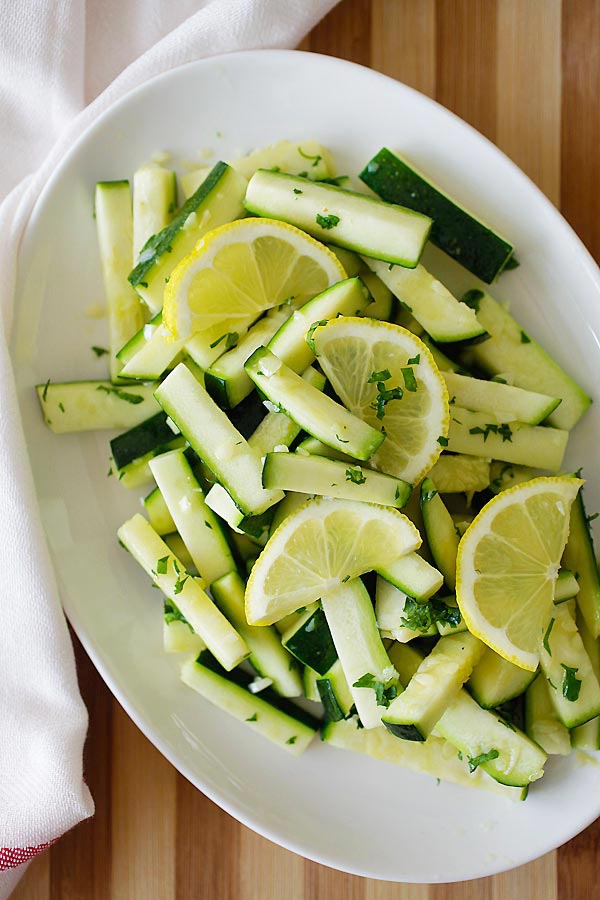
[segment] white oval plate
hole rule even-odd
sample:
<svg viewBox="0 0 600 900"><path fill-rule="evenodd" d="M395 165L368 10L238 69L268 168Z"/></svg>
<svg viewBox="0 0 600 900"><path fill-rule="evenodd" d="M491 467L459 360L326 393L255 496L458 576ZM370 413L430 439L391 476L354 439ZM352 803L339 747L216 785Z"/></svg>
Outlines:
<svg viewBox="0 0 600 900"><path fill-rule="evenodd" d="M72 148L41 195L28 227L21 253L18 310L12 349L22 413L43 516L69 619L106 682L138 726L188 779L237 819L270 839L318 862L364 876L406 882L454 881L488 875L531 860L569 839L600 814L600 768L557 757L549 762L547 774L523 805L455 786L316 743L299 761L288 756L179 684L177 662L161 652L162 615L159 595L117 544L115 532L121 522L139 508L139 492L128 492L108 477L108 435L54 436L43 425L32 385L47 380L104 377L105 360L93 358L91 344L106 345L105 323L85 316L86 307L103 301L93 217L94 182L127 177L156 151L167 149L180 159L194 159L207 147L224 159L277 140L316 138L334 151L340 172L356 173L382 145L401 148L461 200L513 239L522 266L502 277L493 294L509 301L524 325L596 397L600 395L600 282L598 269L568 225L529 180L491 144L455 116L413 90L362 67L318 55L281 51L239 53L194 63L156 78L117 103ZM587 465L590 476L597 451L598 410L593 408L571 439L569 465ZM599 508L599 482L593 480L586 494L590 510ZM474 280L463 273L460 287L473 286Z"/></svg>

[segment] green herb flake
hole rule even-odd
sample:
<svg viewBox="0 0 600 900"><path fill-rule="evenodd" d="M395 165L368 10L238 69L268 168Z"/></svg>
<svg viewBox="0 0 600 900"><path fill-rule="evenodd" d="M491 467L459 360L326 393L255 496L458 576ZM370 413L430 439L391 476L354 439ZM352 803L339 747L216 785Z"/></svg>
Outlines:
<svg viewBox="0 0 600 900"><path fill-rule="evenodd" d="M346 575L345 577L341 579L341 583L343 584L348 582L350 579L350 575Z"/></svg>
<svg viewBox="0 0 600 900"><path fill-rule="evenodd" d="M565 699L572 702L576 702L579 696L582 683L582 680L577 678L575 674L579 671L577 667L570 667L563 663L560 664L565 671L562 683L562 694Z"/></svg>
<svg viewBox="0 0 600 900"><path fill-rule="evenodd" d="M186 574L186 576L182 578L179 576L176 582L173 587L173 592L176 596L181 593L186 582L190 576Z"/></svg>
<svg viewBox="0 0 600 900"><path fill-rule="evenodd" d="M92 346L91 348L92 352L97 356L95 357L101 357L109 354L109 350L105 348L97 346Z"/></svg>
<svg viewBox="0 0 600 900"><path fill-rule="evenodd" d="M405 603L401 624L411 630L426 634L432 626L439 622L455 629L462 621L460 610L456 607L449 606L441 600L434 598L427 602L421 602L409 597Z"/></svg>
<svg viewBox="0 0 600 900"><path fill-rule="evenodd" d="M206 519L204 523L206 527L212 530L212 528L211 524L207 521L206 522Z"/></svg>
<svg viewBox="0 0 600 900"><path fill-rule="evenodd" d="M51 381L52 380L48 379L44 387L42 394L42 401L45 402L47 398L47 394Z"/></svg>
<svg viewBox="0 0 600 900"><path fill-rule="evenodd" d="M291 736L286 742L287 745L291 745L295 744L297 740L297 736L295 735L293 736Z"/></svg>
<svg viewBox="0 0 600 900"><path fill-rule="evenodd" d="M303 158L308 160L312 160L312 168L316 167L321 160L323 155L318 154L314 155L310 155L305 153L299 145L297 148L299 155ZM305 175L307 173L302 173Z"/></svg>
<svg viewBox="0 0 600 900"><path fill-rule="evenodd" d="M128 392L116 387L109 387L105 385L98 385L97 390L108 394L112 394L119 399L134 405L140 404L144 401L144 397L138 394L135 394Z"/></svg>
<svg viewBox="0 0 600 900"><path fill-rule="evenodd" d="M169 600L164 600L164 620L168 626L175 621L183 622L193 634L194 630L188 621L175 604ZM152 585L152 587L157 587L156 585Z"/></svg>
<svg viewBox="0 0 600 900"><path fill-rule="evenodd" d="M549 644L549 638L553 627L555 623L555 618L553 617L550 621L545 633L543 640L543 644L544 648L551 658L552 654Z"/></svg>
<svg viewBox="0 0 600 900"><path fill-rule="evenodd" d="M412 367L408 366L401 369L402 373L406 390L410 392L416 392L418 387L416 378L413 371Z"/></svg>
<svg viewBox="0 0 600 900"><path fill-rule="evenodd" d="M512 437L513 433L508 423L496 424L498 423L486 423L484 427L478 426L473 427L469 431L470 434L481 434L485 443L491 433L497 434L502 437L502 441L503 443L507 441L512 442Z"/></svg>
<svg viewBox="0 0 600 900"><path fill-rule="evenodd" d="M463 759L463 755L461 751L459 749L457 756L458 754L458 758L461 762Z"/></svg>
<svg viewBox="0 0 600 900"><path fill-rule="evenodd" d="M438 444L443 447L447 447L449 443L449 439L448 438L443 436L439 436L437 439Z"/></svg>
<svg viewBox="0 0 600 900"><path fill-rule="evenodd" d="M333 214L322 215L317 213L316 217L316 221L318 225L322 228L326 230L330 230L337 226L340 221L340 217Z"/></svg>
<svg viewBox="0 0 600 900"><path fill-rule="evenodd" d="M366 673L352 685L353 687L360 688L370 688L375 692L377 705L387 708L392 700L398 695L397 687L394 683L386 689L385 684L377 679L370 673Z"/></svg>
<svg viewBox="0 0 600 900"><path fill-rule="evenodd" d="M449 405L454 405L456 402L456 396L452 396L452 397L449 401Z"/></svg>
<svg viewBox="0 0 600 900"><path fill-rule="evenodd" d="M355 467L350 467L346 469L345 474L346 480L358 485L364 484L367 480L363 473L361 468L359 466Z"/></svg>
<svg viewBox="0 0 600 900"><path fill-rule="evenodd" d="M230 333L226 333L217 338L214 342L210 344L210 348L213 349L217 346L223 341L225 341L225 349L228 350L232 348L236 344L239 339L239 334L236 332L232 332Z"/></svg>
<svg viewBox="0 0 600 900"><path fill-rule="evenodd" d="M58 407L63 414L66 411L62 402L58 402Z"/></svg>
<svg viewBox="0 0 600 900"><path fill-rule="evenodd" d="M487 762L497 759L499 756L499 751L494 748L486 753L482 753L475 757L468 757L469 772L472 773L481 765Z"/></svg>
<svg viewBox="0 0 600 900"><path fill-rule="evenodd" d="M303 194L303 192L301 189L295 188L293 189L293 193L298 195L299 194Z"/></svg>
<svg viewBox="0 0 600 900"><path fill-rule="evenodd" d="M485 296L483 291L476 289L467 292L462 298L462 302L463 302L476 312L479 312L480 302Z"/></svg>
<svg viewBox="0 0 600 900"><path fill-rule="evenodd" d="M383 419L385 415L385 408L387 404L393 400L401 400L404 393L403 389L399 386L387 389L384 381L377 381L376 385L378 392L374 401L371 402L370 407L376 411L376 415L378 419Z"/></svg>
<svg viewBox="0 0 600 900"><path fill-rule="evenodd" d="M368 385L374 383L381 381L386 381L390 379L391 374L388 368L376 372L372 372L370 376L367 381Z"/></svg>
<svg viewBox="0 0 600 900"><path fill-rule="evenodd" d="M162 558L157 561L156 572L158 574L167 574L169 557L168 555Z"/></svg>
<svg viewBox="0 0 600 900"><path fill-rule="evenodd" d="M531 343L531 340L526 333L522 330L521 329L520 336L520 340L522 344L526 344Z"/></svg>
<svg viewBox="0 0 600 900"><path fill-rule="evenodd" d="M409 366L416 365L420 363L420 353L415 356L408 359L407 364Z"/></svg>
<svg viewBox="0 0 600 900"><path fill-rule="evenodd" d="M335 438L341 443L349 443L349 440L342 439L336 432Z"/></svg>
<svg viewBox="0 0 600 900"><path fill-rule="evenodd" d="M245 719L246 722L255 722L259 719L258 718L256 711L253 715Z"/></svg>

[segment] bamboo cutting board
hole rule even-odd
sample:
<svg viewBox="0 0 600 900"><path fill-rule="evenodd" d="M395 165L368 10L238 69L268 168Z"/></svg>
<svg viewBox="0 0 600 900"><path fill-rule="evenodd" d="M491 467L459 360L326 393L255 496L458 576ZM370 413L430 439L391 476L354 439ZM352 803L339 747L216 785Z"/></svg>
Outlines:
<svg viewBox="0 0 600 900"><path fill-rule="evenodd" d="M17 900L273 900L593 900L600 897L596 861L600 845L600 821L556 852L510 873L455 885L416 886L377 882L339 873L304 860L252 833L219 809L174 771L128 719L78 646L79 681L90 713L90 731L86 748L86 777L97 805L94 819L79 826L33 863L13 897ZM343 0L303 43L302 49L338 56L375 68L424 92L466 119L512 157L563 212L595 257L600 262L600 0L516 0Z"/></svg>

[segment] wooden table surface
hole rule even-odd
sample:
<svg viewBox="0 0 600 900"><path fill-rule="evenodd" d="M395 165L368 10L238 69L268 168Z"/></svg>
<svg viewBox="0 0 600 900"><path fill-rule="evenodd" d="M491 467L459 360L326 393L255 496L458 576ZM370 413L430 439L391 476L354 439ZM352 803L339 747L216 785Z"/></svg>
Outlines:
<svg viewBox="0 0 600 900"><path fill-rule="evenodd" d="M589 900L600 897L595 861L600 847L600 821L559 850L535 862L500 876L452 885L416 886L379 882L339 873L305 860L261 838L229 817L180 776L140 733L108 691L82 650L78 647L80 685L90 713L90 730L86 748L86 777L96 803L96 817L73 830L32 865L14 896L15 900L319 900ZM430 95L472 124L515 160L562 211L599 262L600 253L600 0L516 0L343 0L303 43L302 49L338 56L375 68Z"/></svg>

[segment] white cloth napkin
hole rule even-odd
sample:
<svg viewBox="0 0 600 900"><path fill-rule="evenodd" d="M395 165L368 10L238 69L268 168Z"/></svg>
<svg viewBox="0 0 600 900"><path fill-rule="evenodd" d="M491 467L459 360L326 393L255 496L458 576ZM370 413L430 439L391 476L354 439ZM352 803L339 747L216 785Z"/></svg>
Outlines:
<svg viewBox="0 0 600 900"><path fill-rule="evenodd" d="M80 133L116 99L154 75L202 57L234 50L293 47L338 0L87 0L0 0L0 127L3 138L3 160L0 177L0 285L0 617L0 900L8 896L25 867L21 864L93 812L93 803L82 777L82 751L88 717L78 692L72 649L41 524L17 405L7 345L11 326L18 244L36 198L58 161Z"/></svg>

